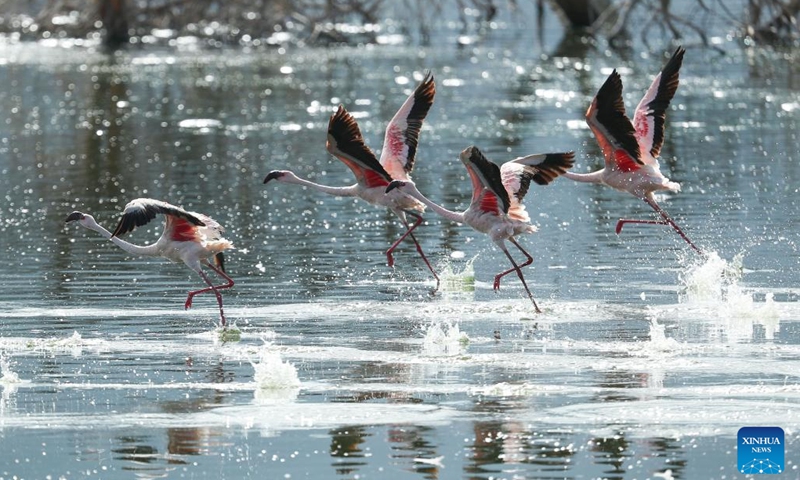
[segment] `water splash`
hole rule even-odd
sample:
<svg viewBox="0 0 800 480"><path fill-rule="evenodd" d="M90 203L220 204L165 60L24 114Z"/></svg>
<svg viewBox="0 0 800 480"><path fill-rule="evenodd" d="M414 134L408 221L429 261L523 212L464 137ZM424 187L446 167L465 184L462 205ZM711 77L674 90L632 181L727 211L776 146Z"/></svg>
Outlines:
<svg viewBox="0 0 800 480"><path fill-rule="evenodd" d="M290 403L296 399L301 385L297 370L291 363L283 361L279 353L269 344L264 344L258 352L258 362L250 362L254 369L254 381L256 386L254 394L255 400L260 404Z"/></svg>
<svg viewBox="0 0 800 480"><path fill-rule="evenodd" d="M680 298L680 302L717 301L724 301L730 296L734 296L741 293L738 283L742 275L744 254L740 253L734 256L730 263L715 252L710 252L705 258L703 262L691 265L681 274L680 279L683 288L683 292Z"/></svg>
<svg viewBox="0 0 800 480"><path fill-rule="evenodd" d="M478 254L466 261L462 269L458 270L454 269L453 260L459 260L464 258L464 253L459 251L453 251L450 256L450 260L446 260L440 267L440 275L441 283L440 290L444 295L453 294L475 293L475 280L474 263L478 256Z"/></svg>
<svg viewBox="0 0 800 480"><path fill-rule="evenodd" d="M469 342L469 338L466 333L460 331L459 325L455 323L434 322L427 327L422 347L423 354L429 356L451 356L458 355L464 352Z"/></svg>
<svg viewBox="0 0 800 480"><path fill-rule="evenodd" d="M649 333L650 333L650 340L648 343L651 350L663 352L674 352L680 348L680 343L673 338L666 337L666 326L658 323L657 315L652 315L651 318Z"/></svg>
<svg viewBox="0 0 800 480"><path fill-rule="evenodd" d="M241 339L241 331L235 324L228 327L218 327L214 329L215 335L215 341L218 341L222 343L235 342L239 342Z"/></svg>
<svg viewBox="0 0 800 480"><path fill-rule="evenodd" d="M23 382L17 373L12 371L8 357L4 353L0 355L0 373L3 373L0 377L0 386L2 386L2 396L0 396L0 419L5 419L10 411L14 411L15 403L14 399L16 391Z"/></svg>
<svg viewBox="0 0 800 480"><path fill-rule="evenodd" d="M22 383L17 373L12 370L8 359L5 354L0 354L0 373L3 373L0 377L0 384L4 387L12 387Z"/></svg>
<svg viewBox="0 0 800 480"><path fill-rule="evenodd" d="M753 336L753 324L763 325L765 338L771 340L779 328L779 313L771 292L765 293L765 303L757 304L753 298L753 292L749 292L739 284L744 271L743 264L744 253L740 253L734 256L729 263L715 252L710 252L703 262L689 266L680 276L682 291L679 297L679 302L691 305L708 306L723 322L722 327L730 340L747 340Z"/></svg>
<svg viewBox="0 0 800 480"><path fill-rule="evenodd" d="M68 352L72 357L77 358L82 356L85 343L84 339L77 331L73 331L72 335L68 337L63 337L36 339L31 339L27 341L26 346L29 349L48 352L58 352L56 353Z"/></svg>

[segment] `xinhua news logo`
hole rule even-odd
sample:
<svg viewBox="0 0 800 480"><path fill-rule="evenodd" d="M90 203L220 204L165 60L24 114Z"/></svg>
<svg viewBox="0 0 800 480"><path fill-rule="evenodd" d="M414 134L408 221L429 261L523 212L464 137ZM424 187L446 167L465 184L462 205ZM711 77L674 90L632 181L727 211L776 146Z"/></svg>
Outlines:
<svg viewBox="0 0 800 480"><path fill-rule="evenodd" d="M742 427L738 432L738 470L743 474L779 474L783 472L785 463L784 432L781 427Z"/></svg>

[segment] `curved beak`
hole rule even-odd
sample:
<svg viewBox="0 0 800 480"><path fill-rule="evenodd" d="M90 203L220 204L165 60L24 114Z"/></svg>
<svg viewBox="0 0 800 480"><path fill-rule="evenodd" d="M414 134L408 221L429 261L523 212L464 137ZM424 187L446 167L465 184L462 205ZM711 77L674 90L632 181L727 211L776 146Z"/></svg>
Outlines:
<svg viewBox="0 0 800 480"><path fill-rule="evenodd" d="M405 185L405 182L398 180L393 180L387 187L385 191L387 194L394 189Z"/></svg>
<svg viewBox="0 0 800 480"><path fill-rule="evenodd" d="M81 220L85 218L85 216L82 212L75 211L68 215L68 216L65 221L65 223L68 223L73 221L77 221Z"/></svg>
<svg viewBox="0 0 800 480"><path fill-rule="evenodd" d="M274 179L280 178L284 174L282 171L276 170L268 173L263 182L265 184Z"/></svg>

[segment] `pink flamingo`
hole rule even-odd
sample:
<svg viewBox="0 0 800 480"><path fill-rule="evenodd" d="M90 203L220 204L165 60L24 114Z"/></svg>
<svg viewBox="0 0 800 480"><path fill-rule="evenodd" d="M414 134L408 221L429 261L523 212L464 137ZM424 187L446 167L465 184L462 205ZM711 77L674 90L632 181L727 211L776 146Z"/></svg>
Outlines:
<svg viewBox="0 0 800 480"><path fill-rule="evenodd" d="M179 207L157 200L145 198L139 198L128 203L114 233L110 232L98 224L92 216L78 211L72 212L66 219L67 223L77 221L81 226L96 231L127 252L135 255L163 257L174 262L182 262L202 277L209 287L189 292L185 305L186 309L190 308L195 295L213 290L217 299L222 327L226 325L220 290L231 288L235 282L225 273L223 251L234 246L221 236L224 230L217 222L205 215L187 211ZM155 243L144 246L134 245L118 237L152 221L159 214L165 215L165 225L162 235ZM209 268L227 281L227 283L215 286L203 270L203 265ZM207 260L213 256L215 266Z"/></svg>
<svg viewBox="0 0 800 480"><path fill-rule="evenodd" d="M471 146L461 152L459 157L466 167L472 182L472 200L465 212L455 212L438 205L422 195L411 181L393 180L386 190L387 194L399 190L423 203L445 219L470 225L473 229L488 235L509 259L513 267L496 275L493 286L494 290L498 290L503 276L515 271L521 281L537 313L542 313L524 279L521 268L531 264L534 258L514 239L516 235L535 232L537 228L530 223L530 218L522 201L532 181L540 185L547 185L573 165L575 152L539 154L518 158L505 163L500 167L487 159L477 147ZM505 245L506 239L524 254L527 260L520 265L516 263Z"/></svg>
<svg viewBox="0 0 800 480"><path fill-rule="evenodd" d="M658 158L664 139L666 112L679 84L679 73L685 50L679 46L662 71L654 80L635 110L633 122L626 116L622 93L622 81L616 70L611 73L594 98L586 114L586 120L602 149L605 159L605 168L586 174L568 172L563 175L575 181L604 184L621 191L625 191L643 200L661 216L661 220L620 219L615 227L618 235L626 223L669 225L698 253L702 253L665 211L656 203L653 192L663 190L680 191L680 184L671 181L660 172Z"/></svg>
<svg viewBox="0 0 800 480"><path fill-rule="evenodd" d="M342 106L330 117L326 149L352 170L356 178L356 184L344 187L335 187L318 184L296 176L293 172L285 170L273 170L264 179L265 184L271 180L302 185L330 195L346 197L358 197L374 205L387 207L399 217L407 231L386 250L387 262L390 267L394 266L393 252L406 237L411 238L420 256L436 280L435 292L439 286L439 278L424 253L413 232L423 221L422 213L425 208L423 204L398 192L385 196L385 188L393 179L408 180L414 166L420 130L434 99L435 85L433 75L428 73L412 94L408 97L387 126L380 161L365 143L356 121ZM416 221L410 226L406 216L412 216Z"/></svg>

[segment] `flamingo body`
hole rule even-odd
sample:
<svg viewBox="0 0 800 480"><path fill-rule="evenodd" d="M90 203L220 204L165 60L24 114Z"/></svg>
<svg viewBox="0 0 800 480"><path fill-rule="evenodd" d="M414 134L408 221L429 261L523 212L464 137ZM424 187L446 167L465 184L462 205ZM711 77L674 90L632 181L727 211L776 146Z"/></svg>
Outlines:
<svg viewBox="0 0 800 480"><path fill-rule="evenodd" d="M162 201L140 197L128 203L118 224L113 233L100 226L91 215L76 211L71 213L66 219L67 223L74 221L84 227L98 232L124 250L132 254L138 255L162 257L177 263L183 263L201 276L209 287L189 292L185 305L187 309L191 307L193 297L200 292L213 291L217 297L222 325L226 324L220 290L233 287L234 282L224 271L224 262L223 251L234 247L223 235L224 229L216 221L205 215L189 211ZM152 220L162 214L165 218L164 230L158 240L153 244L142 246L132 244L119 238ZM203 266L208 267L226 280L226 284L214 286L203 270ZM213 258L215 265L209 262Z"/></svg>
<svg viewBox="0 0 800 480"><path fill-rule="evenodd" d="M536 232L536 227L531 224L529 216L522 201L532 181L541 185L547 185L573 165L575 152L538 154L521 157L505 163L500 167L486 158L477 147L471 146L461 152L459 158L466 167L472 183L472 197L469 207L463 212L453 212L431 201L422 194L411 181L395 180L387 187L387 195L399 190L420 201L444 218L471 226L475 230L488 235L507 256L514 267L495 276L494 289L499 289L501 278L511 272L516 272L533 304L536 311L540 311L525 281L521 268L532 263L533 259L519 244L514 237L521 234ZM517 265L506 246L504 241L509 241L519 249L527 258L525 264Z"/></svg>
<svg viewBox="0 0 800 480"><path fill-rule="evenodd" d="M663 219L659 221L622 219L617 223L616 232L620 233L624 223L637 223L669 225L696 251L701 252L657 203L654 197L654 192L666 190L676 192L680 191L680 185L664 176L660 171L658 159L664 140L666 112L679 84L679 73L685 50L679 46L662 70L655 78L636 108L632 122L626 114L622 94L622 81L616 69L612 72L597 93L586 113L586 120L603 152L605 167L595 172L584 174L568 172L563 175L575 181L604 184L621 191L627 192L649 204Z"/></svg>

